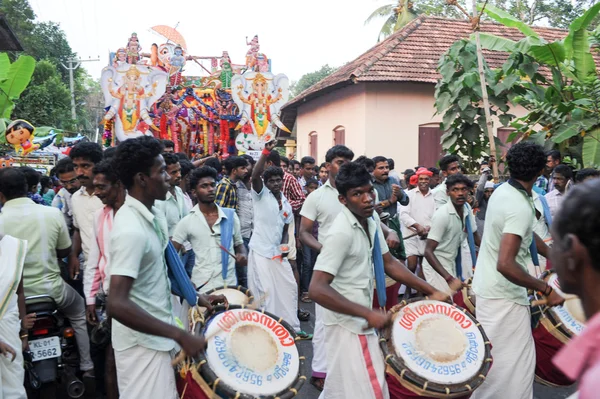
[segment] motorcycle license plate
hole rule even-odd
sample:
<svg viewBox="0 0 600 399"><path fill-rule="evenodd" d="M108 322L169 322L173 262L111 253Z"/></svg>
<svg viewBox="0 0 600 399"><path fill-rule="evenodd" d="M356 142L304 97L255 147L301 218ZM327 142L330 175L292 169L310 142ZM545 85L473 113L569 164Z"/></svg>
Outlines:
<svg viewBox="0 0 600 399"><path fill-rule="evenodd" d="M62 355L60 344L60 339L57 337L47 337L49 338L38 339L29 341L30 353L31 351L33 363L34 362L58 357Z"/></svg>

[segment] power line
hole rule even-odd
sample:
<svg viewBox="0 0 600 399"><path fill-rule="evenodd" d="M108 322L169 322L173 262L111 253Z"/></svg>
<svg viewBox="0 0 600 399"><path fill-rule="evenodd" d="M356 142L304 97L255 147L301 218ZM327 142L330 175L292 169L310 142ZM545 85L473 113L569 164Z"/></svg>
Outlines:
<svg viewBox="0 0 600 399"><path fill-rule="evenodd" d="M76 112L75 96L74 85L74 80L73 71L79 67L82 62L92 62L99 61L99 59L90 59L84 60L80 59L76 59L70 58L72 59L67 60L68 66L61 62L62 66L69 71L70 86L71 96L71 106L72 118L74 121L77 117ZM75 67L72 63L76 63Z"/></svg>

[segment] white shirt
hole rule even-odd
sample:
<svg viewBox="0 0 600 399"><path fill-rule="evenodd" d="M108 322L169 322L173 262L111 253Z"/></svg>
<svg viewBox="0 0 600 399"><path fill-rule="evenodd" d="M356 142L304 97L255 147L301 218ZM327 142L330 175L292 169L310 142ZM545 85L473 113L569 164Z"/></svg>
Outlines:
<svg viewBox="0 0 600 399"><path fill-rule="evenodd" d="M195 262L191 279L196 287L205 286L199 291L202 293L228 285L238 285L235 270L235 259L228 255L228 265L227 280L222 279L222 256L223 252L220 247L221 241L221 222L226 216L221 207L217 205L218 211L218 218L212 227L212 231L197 204L186 217L182 219L175 228L172 240L180 244L187 241L191 242L195 255ZM233 236L228 251L235 254L235 246L243 244L240 229L240 220L234 212L233 229Z"/></svg>
<svg viewBox="0 0 600 399"><path fill-rule="evenodd" d="M165 214L167 222L169 237L171 237L177 224L182 218L188 214L189 210L187 207L183 192L179 186L174 186L175 196L168 192L165 201L156 201L154 205Z"/></svg>
<svg viewBox="0 0 600 399"><path fill-rule="evenodd" d="M411 230L407 227L417 224L421 225L423 227L427 227L431 226L432 218L436 208L434 197L431 189L424 196L418 188L415 188L408 191L407 194L409 198L409 204L405 206L400 206L400 215L399 217L402 224L402 233L404 237L415 233Z"/></svg>
<svg viewBox="0 0 600 399"><path fill-rule="evenodd" d="M174 321L171 300L171 290L164 253L169 240L166 221L163 213L154 206L151 211L138 200L128 195L123 206L119 210L115 216L110 239L110 257L111 261L110 274L124 276L134 279L129 295L131 300L152 316L166 323L174 325ZM112 330L112 341L115 351L122 351L137 346L142 346L149 349L159 351L169 351L174 348L175 342L170 339L142 333L134 330L113 319Z"/></svg>
<svg viewBox="0 0 600 399"><path fill-rule="evenodd" d="M69 228L72 227L73 221L72 205L71 204L72 195L67 189L63 187L59 191L55 196L52 201L51 206L59 209L63 213L66 223Z"/></svg>
<svg viewBox="0 0 600 399"><path fill-rule="evenodd" d="M564 198L564 194L560 193L555 187L554 189L546 194L545 197L548 203L550 210L551 215L554 219L561 205Z"/></svg>
<svg viewBox="0 0 600 399"><path fill-rule="evenodd" d="M431 191L434 197L435 205L436 210L446 203L449 202L449 197L447 194L446 178L445 180L433 189Z"/></svg>
<svg viewBox="0 0 600 399"><path fill-rule="evenodd" d="M281 255L280 247L284 225L292 223L293 219L292 208L285 196L281 192L281 203L282 207L280 211L278 201L269 189L264 184L262 190L259 194L252 188L252 194L254 210L254 230L249 245L251 249L261 256L271 259L277 256Z"/></svg>
<svg viewBox="0 0 600 399"><path fill-rule="evenodd" d="M534 203L535 209L540 213L540 218L535 218L533 230L541 239L546 241L550 239L551 237L548 226L545 219L544 213L544 209L540 199L540 195L532 189L532 195Z"/></svg>
<svg viewBox="0 0 600 399"><path fill-rule="evenodd" d="M370 308L373 300L375 279L373 258L372 254L375 234L379 234L379 241L382 254L389 252L386 242L381 229L379 217L374 212L374 217L367 220L369 237L355 216L344 206L334 221L313 269L330 274L334 276L331 287L351 302ZM343 314L323 309L323 324L328 325L339 325L356 334L375 334L374 329L363 331L365 320L361 318Z"/></svg>
<svg viewBox="0 0 600 399"><path fill-rule="evenodd" d="M73 223L74 227L79 229L80 233L83 253L85 261L87 261L92 243L94 239L94 216L97 210L101 209L104 206L99 198L93 194L89 195L85 187L81 187L77 192L73 194L71 201L73 217Z"/></svg>
<svg viewBox="0 0 600 399"><path fill-rule="evenodd" d="M329 179L325 184L309 195L307 197L301 210L300 215L308 219L318 223L318 242L323 243L327 237L330 229L337 216L344 207L339 200L339 194L337 189L331 185Z"/></svg>

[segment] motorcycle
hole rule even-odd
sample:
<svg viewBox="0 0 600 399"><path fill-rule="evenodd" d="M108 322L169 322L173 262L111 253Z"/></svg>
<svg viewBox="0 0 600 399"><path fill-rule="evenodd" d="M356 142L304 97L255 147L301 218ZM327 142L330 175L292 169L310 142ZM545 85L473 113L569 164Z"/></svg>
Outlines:
<svg viewBox="0 0 600 399"><path fill-rule="evenodd" d="M27 314L36 313L36 322L28 332L29 350L24 353L26 373L26 386L31 393L30 397L59 397L56 393L57 389L64 391L71 398L81 398L86 390L82 381L76 377L79 366L79 356L74 331L69 322L59 310L55 300L47 295L39 295L25 298Z"/></svg>

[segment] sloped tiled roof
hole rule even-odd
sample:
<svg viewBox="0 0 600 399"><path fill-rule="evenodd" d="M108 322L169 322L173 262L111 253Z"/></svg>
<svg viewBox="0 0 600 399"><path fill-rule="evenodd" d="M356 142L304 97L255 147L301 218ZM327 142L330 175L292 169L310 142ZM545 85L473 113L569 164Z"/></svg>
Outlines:
<svg viewBox="0 0 600 399"><path fill-rule="evenodd" d="M24 51L21 45L9 26L3 14L0 14L0 51Z"/></svg>
<svg viewBox="0 0 600 399"><path fill-rule="evenodd" d="M469 37L472 32L471 24L466 20L461 20L421 15L404 27L351 62L341 67L334 73L304 91L285 105L282 110L294 108L299 104L330 91L357 82L409 82L436 83L440 77L436 69L440 58L455 41ZM480 31L515 40L520 40L525 36L516 29L493 23L481 23ZM559 40L566 36L568 31L554 28L532 27L538 34L548 41ZM491 68L501 67L507 57L506 53L484 50L484 58Z"/></svg>

